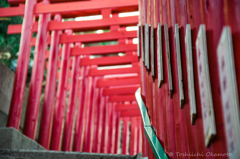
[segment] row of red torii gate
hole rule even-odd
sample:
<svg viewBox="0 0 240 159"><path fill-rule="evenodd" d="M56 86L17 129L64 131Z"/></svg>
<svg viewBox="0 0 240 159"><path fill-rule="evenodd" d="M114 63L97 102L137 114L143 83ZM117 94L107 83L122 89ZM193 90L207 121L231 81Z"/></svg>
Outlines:
<svg viewBox="0 0 240 159"><path fill-rule="evenodd" d="M142 147L142 133L140 113L138 109L134 94L137 89L140 85L139 68L136 43L134 39L137 35L136 27L138 22L138 0L130 0L126 1L118 0L111 1L105 0L72 1L62 0L45 0L41 1L31 0L8 0L11 7L0 9L0 17L17 16L24 16L23 24L13 25L8 25L8 34L21 34L21 39L17 66L13 91L7 126L19 129L20 120L31 46L35 48L34 57L28 101L23 130L23 134L32 139L38 138L38 142L47 149L55 150L129 154L133 155L141 151ZM45 68L47 73L45 84L43 104L39 104L42 90L43 77ZM42 105L42 114L39 113L39 106ZM41 125L37 134L37 125ZM33 37L33 33L36 33L37 37ZM38 121L38 116L42 117Z"/></svg>

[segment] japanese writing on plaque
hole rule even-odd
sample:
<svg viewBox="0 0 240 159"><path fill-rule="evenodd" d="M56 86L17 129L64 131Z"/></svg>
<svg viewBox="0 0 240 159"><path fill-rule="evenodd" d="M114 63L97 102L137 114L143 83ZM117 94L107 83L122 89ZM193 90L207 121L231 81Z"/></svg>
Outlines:
<svg viewBox="0 0 240 159"><path fill-rule="evenodd" d="M215 118L214 117L213 105L212 98L210 80L208 62L207 51L207 47L205 26L206 25L200 25L198 34L196 42L197 58L198 75L200 92L201 103L204 132L205 142L205 146L209 147L211 143L210 142L214 137L216 134Z"/></svg>
<svg viewBox="0 0 240 159"><path fill-rule="evenodd" d="M195 92L194 81L193 66L192 49L191 29L191 26L188 24L187 23L186 27L185 44L187 61L187 65L188 83L188 89L190 108L190 110L191 122L193 126L195 123L197 113L196 106Z"/></svg>
<svg viewBox="0 0 240 159"><path fill-rule="evenodd" d="M231 31L229 27L224 27L222 33L219 44L217 49L218 55L218 64L220 80L221 91L221 95L223 110L224 119L225 133L226 135L228 152L231 153L230 159L240 158L240 135L239 137L240 131L240 125L239 120L240 122L239 113L239 102L237 89L234 60L231 36Z"/></svg>
<svg viewBox="0 0 240 159"><path fill-rule="evenodd" d="M162 52L162 36L161 27L161 23L158 23L157 34L157 60L158 70L157 68L158 72L158 84L159 88L160 88L163 82L163 67Z"/></svg>

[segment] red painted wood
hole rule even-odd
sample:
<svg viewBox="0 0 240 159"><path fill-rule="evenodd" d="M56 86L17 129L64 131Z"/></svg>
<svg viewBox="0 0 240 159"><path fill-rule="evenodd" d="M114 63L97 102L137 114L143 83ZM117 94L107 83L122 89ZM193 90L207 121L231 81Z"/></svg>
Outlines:
<svg viewBox="0 0 240 159"><path fill-rule="evenodd" d="M102 89L100 89L100 105L98 111L99 113L97 127L96 140L95 151L98 153L100 153L101 147L101 143L103 142L102 140L103 128L104 112L104 108L106 101L106 97L102 97Z"/></svg>
<svg viewBox="0 0 240 159"><path fill-rule="evenodd" d="M78 57L74 57L74 59L72 67L72 81L69 97L69 101L68 103L66 116L64 130L63 138L62 149L64 151L70 151L71 147L72 135L74 121L75 115L76 106L77 92L79 78L78 69L79 71L80 58L81 60L80 56L76 56Z"/></svg>
<svg viewBox="0 0 240 159"><path fill-rule="evenodd" d="M29 90L28 101L25 119L23 133L28 137L35 140L36 126L38 118L38 114L40 99L42 87L43 75L44 71L45 55L47 35L47 25L50 20L50 14L41 14L39 17L39 22L40 24L38 30L38 34L36 39L36 43L34 59L34 64L32 69L32 73L30 86ZM49 1L48 0L44 0L43 3L48 5Z"/></svg>
<svg viewBox="0 0 240 159"><path fill-rule="evenodd" d="M58 30L73 29L73 31L77 31L78 32L82 31L86 31L102 29L109 29L109 26L113 25L130 26L136 25L138 22L138 18L137 16L134 16L130 17L124 17L118 18L120 17L115 18L111 18L98 20L82 21L69 21L61 22L53 21L49 22L48 26L48 30L50 31L54 30ZM18 24L16 25L9 25L8 28L8 34L17 34L21 33L22 24ZM36 32L37 30L38 24L39 23L35 22L33 28L33 32Z"/></svg>
<svg viewBox="0 0 240 159"><path fill-rule="evenodd" d="M141 115L140 111L138 110L124 110L122 111L121 112L121 117L140 117Z"/></svg>
<svg viewBox="0 0 240 159"><path fill-rule="evenodd" d="M115 112L116 116L116 130L114 144L115 142L114 149L114 153L117 154L119 149L120 137L120 112Z"/></svg>
<svg viewBox="0 0 240 159"><path fill-rule="evenodd" d="M171 22L168 21L169 31L169 39L171 53L172 73L174 90L175 90L173 94L173 103L174 115L173 113L175 124L175 132L176 147L176 151L182 153L189 153L188 150L187 136L186 127L185 120L184 122L185 116L184 111L180 109L180 102L179 95L180 93L178 83L178 69L176 53L175 42L174 36L175 32L174 28L176 23L177 23L176 4L176 1L172 0L171 0L169 6L170 4L170 6L169 10L170 14ZM183 158L188 158L188 156L186 156ZM190 115L188 114L187 114L185 115Z"/></svg>
<svg viewBox="0 0 240 159"><path fill-rule="evenodd" d="M109 123L108 138L107 149L107 153L111 153L109 154L113 153L113 137L114 131L113 127L114 129L113 125L114 121L114 116L113 112L115 111L114 109L114 105L113 103L109 103L108 108L109 106Z"/></svg>
<svg viewBox="0 0 240 159"><path fill-rule="evenodd" d="M129 119L130 118L126 117L124 118L123 119L123 123L122 138L122 154L127 155L128 153L128 138L129 124Z"/></svg>
<svg viewBox="0 0 240 159"><path fill-rule="evenodd" d="M109 140L108 132L109 128L109 104L107 99L106 102L104 109L104 114L102 126L102 136L101 147L100 152L103 153L107 153L107 147Z"/></svg>
<svg viewBox="0 0 240 159"><path fill-rule="evenodd" d="M130 145L129 154L131 155L135 155L137 152L136 147L137 149L137 119L134 117L132 117L131 120L131 126L130 131L131 129L130 134L130 141L129 145L130 143L129 147Z"/></svg>
<svg viewBox="0 0 240 159"><path fill-rule="evenodd" d="M47 149L49 149L50 143L50 138L51 128L52 124L54 99L56 86L56 81L57 65L58 55L59 43L59 39L61 31L53 31L52 34L52 38L50 51L50 55L49 62L50 60L49 67L50 69L48 70L47 75L45 90L44 97L42 115L40 128L39 139L39 143L44 147ZM55 20L61 21L61 16L59 15L55 15Z"/></svg>
<svg viewBox="0 0 240 159"><path fill-rule="evenodd" d="M115 111L116 109L116 111L129 110L136 110L137 111L138 110L139 111L138 105L136 104L117 104L116 107Z"/></svg>
<svg viewBox="0 0 240 159"><path fill-rule="evenodd" d="M64 118L65 109L67 92L66 86L68 85L68 78L70 62L70 48L71 44L65 44L63 47L62 57L61 62L61 66L59 82L57 91L56 102L54 110L53 123L53 127L52 134L50 150L60 150L61 137L62 131L62 126ZM66 33L71 35L72 33L71 29L70 31L69 29Z"/></svg>
<svg viewBox="0 0 240 159"><path fill-rule="evenodd" d="M81 69L82 75L82 79L83 79L80 85L81 85L80 96L79 101L79 106L78 108L76 122L75 131L73 145L73 151L82 151L83 147L83 141L85 126L85 120L84 115L86 111L86 109L84 105L86 97L86 93L87 85L88 81L87 80L89 69L88 65L87 67L82 67Z"/></svg>
<svg viewBox="0 0 240 159"><path fill-rule="evenodd" d="M91 68L89 71L89 76L99 76L108 75L121 74L126 73L126 74L130 73L128 74L135 73L139 73L140 69L139 71L139 67L133 67L129 68L123 68L113 69L99 70L95 68Z"/></svg>
<svg viewBox="0 0 240 159"><path fill-rule="evenodd" d="M198 152L202 152L205 154L211 151L211 149L207 149L205 146L204 137L203 133L204 134L201 107L200 94L198 78L197 70L198 70L196 53L196 49L193 46L193 60L194 76L195 91L197 114L197 118L195 124L195 128L197 139L196 137L197 143L197 150ZM187 0L188 21L191 25L192 35L192 41L195 42L197 37L199 26L202 22L201 15L201 11L199 7L200 5L200 1L192 0ZM194 46L194 42L193 44L193 45Z"/></svg>
<svg viewBox="0 0 240 159"><path fill-rule="evenodd" d="M217 48L222 31L223 25L223 0L212 0L212 1L201 3L204 8L201 8L201 13L202 13L204 17L204 21L206 28L207 48L208 52L210 81L211 85L212 97L213 101L213 105L215 120L217 134L214 141L211 146L213 148L213 152L218 153L225 153L228 151L226 145L226 141L224 127L221 125L224 125L224 118L222 109L219 109L220 105L222 105L221 102L221 94L219 93L220 83L219 72L215 70L219 70L218 65L217 66L218 61Z"/></svg>
<svg viewBox="0 0 240 159"><path fill-rule="evenodd" d="M0 17L5 17L18 16L22 16L24 15L25 5L20 5L17 7L10 7L0 8Z"/></svg>
<svg viewBox="0 0 240 159"><path fill-rule="evenodd" d="M168 79L165 84L164 82L161 89L164 89L165 95L165 103L163 106L164 122L165 120L164 127L164 144L165 152L173 152L174 155L172 156L168 156L171 158L176 158L176 145L175 132L174 113L174 108L173 101L174 100L170 99ZM163 8L162 14L163 24L167 23L169 27L170 21L168 21L168 12L170 15L170 11L168 9L169 1L163 0L162 3L162 10ZM163 67L165 68L164 77L168 78L167 71L167 60L164 35L163 33L163 62ZM177 87L178 86L174 85L174 90L176 86Z"/></svg>
<svg viewBox="0 0 240 159"><path fill-rule="evenodd" d="M105 88L103 91L103 95L107 96L108 95L121 95L134 94L139 87L140 86L131 86L133 87L128 87L112 88Z"/></svg>
<svg viewBox="0 0 240 159"><path fill-rule="evenodd" d="M136 0L131 0L125 1L117 0L113 2L111 1L104 0L100 1L96 1L92 2L93 1L87 2L71 2L67 3L51 4L45 7L41 6L42 5L37 5L35 9L35 13L37 14L44 13L56 13L73 12L80 11L93 10L97 10L110 8L129 7L134 7L138 5L138 1ZM66 9L66 5L68 6Z"/></svg>
<svg viewBox="0 0 240 159"><path fill-rule="evenodd" d="M137 121L137 153L142 153L142 144L143 146L142 137L142 131L141 118L138 118Z"/></svg>
<svg viewBox="0 0 240 159"><path fill-rule="evenodd" d="M31 29L33 22L34 17L33 13L34 5L36 4L36 0L27 0L26 3L26 8L24 12L26 16L25 17L23 22L22 33L23 33L20 40L19 54L18 59L17 65L14 82L12 96L11 101L8 118L7 127L14 127L15 129L19 129L20 117L21 115L22 105L24 94L26 79L27 75L29 58L30 54L30 41L32 34L32 29Z"/></svg>
<svg viewBox="0 0 240 159"><path fill-rule="evenodd" d="M186 54L185 45L181 45L181 50L182 68L183 80L184 86L183 84L184 91L185 103L183 107L184 115L185 116L182 115L180 120L185 120L186 128L187 139L188 145L188 152L193 153L197 153L197 138L196 131L194 127L191 123L190 110L189 100L188 91L188 84L187 65L187 59ZM179 30L180 42L181 44L185 44L185 37L186 31L185 33L187 21L187 2L185 1L179 2L181 1L176 1L176 8L177 21L179 25L181 27ZM194 156L189 156L189 158L197 158Z"/></svg>
<svg viewBox="0 0 240 159"><path fill-rule="evenodd" d="M93 122L94 127L93 134L90 135L93 135L93 139L92 142L93 140L92 151L93 153L97 153L99 140L98 135L99 129L100 117L102 116L100 108L101 104L100 102L102 97L101 90L100 88L95 88L97 89L93 92L96 94L97 98L95 98L94 105L95 108L93 116L94 118Z"/></svg>
<svg viewBox="0 0 240 159"><path fill-rule="evenodd" d="M84 43L93 42L101 42L105 41L116 40L120 38L136 38L137 36L137 32L135 31L119 31L117 32L109 32L98 34L99 33L88 34L72 35L62 34L60 38L60 43L65 43L80 42ZM31 46L35 46L35 42L37 40L34 38L32 38L31 42ZM47 43L50 44L50 41L51 39L49 35Z"/></svg>
<svg viewBox="0 0 240 159"><path fill-rule="evenodd" d="M132 101L136 101L135 96L136 95L118 95L114 96L109 96L109 102L117 102Z"/></svg>
<svg viewBox="0 0 240 159"><path fill-rule="evenodd" d="M110 134L111 132L110 139L110 143L109 141L110 145L109 150L108 152L112 154L114 154L115 142L116 126L116 118L117 116L115 112L117 111L115 111L116 105L116 103L113 103L113 105L111 115L111 120L110 118L111 122L111 128L109 128Z"/></svg>
<svg viewBox="0 0 240 159"><path fill-rule="evenodd" d="M136 11L138 10L138 6L137 0L126 1L122 1L118 0L116 3L110 2L110 4L107 0L98 2L96 4L95 0L94 2L91 1L87 3L79 2L70 2L66 0L51 0L51 2L69 2L67 3L63 3L53 4L49 5L46 9L39 4L36 7L35 14L39 14L43 13L48 12L56 14L56 13L61 14L63 18L69 18L83 16L95 15L99 15L101 13L101 9L104 8L113 8L113 12L115 13L126 12ZM13 5L18 5L18 3L13 3ZM70 0L73 1L80 1L78 0ZM67 4L70 7L66 7ZM8 0L11 1L16 1L14 0ZM23 16L23 11L22 14Z"/></svg>
<svg viewBox="0 0 240 159"><path fill-rule="evenodd" d="M135 85L140 84L140 77L138 76L134 77L136 76L134 76L130 78L124 78L108 79L100 79L97 84L97 87L105 87L114 86L129 85Z"/></svg>
<svg viewBox="0 0 240 159"><path fill-rule="evenodd" d="M86 111L84 115L85 119L85 124L84 122L85 126L84 138L83 151L86 152L90 152L90 147L89 142L91 142L87 139L89 139L89 128L91 125L91 123L89 117L91 113L92 102L93 98L93 93L95 81L95 78L93 77L88 77L88 86L86 92L86 100L84 106L86 109Z"/></svg>
<svg viewBox="0 0 240 159"><path fill-rule="evenodd" d="M91 77L89 78L93 78L93 83L90 100L91 101L88 107L89 114L88 115L87 124L89 124L85 127L88 128L85 132L85 139L84 148L84 152L92 152L92 148L94 143L93 139L94 123L93 124L94 120L95 116L94 117L94 112L97 106L96 103L98 99L96 98L98 98L98 94L95 93L97 93L96 88L97 78Z"/></svg>
<svg viewBox="0 0 240 159"><path fill-rule="evenodd" d="M131 64L132 62L136 62L138 61L138 57L136 56L113 56L111 57L104 57L91 59L89 58L83 58L81 64L81 66L94 65L103 66L114 65L127 64Z"/></svg>
<svg viewBox="0 0 240 159"><path fill-rule="evenodd" d="M125 45L111 45L101 46L97 46L81 48L75 48L77 47L72 48L71 52L71 56L82 55L88 55L103 54L116 53L130 51L136 51L137 49L137 45L135 44L127 44Z"/></svg>

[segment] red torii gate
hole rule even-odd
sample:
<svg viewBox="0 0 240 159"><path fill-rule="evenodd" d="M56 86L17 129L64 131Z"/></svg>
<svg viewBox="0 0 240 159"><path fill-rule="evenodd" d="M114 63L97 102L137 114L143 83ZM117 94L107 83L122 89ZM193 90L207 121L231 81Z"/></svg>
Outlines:
<svg viewBox="0 0 240 159"><path fill-rule="evenodd" d="M118 17L119 12L138 11L138 0L123 1L119 0L115 1L99 0L94 1L78 2L57 3L57 0L53 1L43 0L43 3L36 3L36 0L26 0L25 6L23 0L9 0L10 4L15 6L8 8L0 8L0 17L15 16L21 15L25 17L22 25L10 25L8 29L8 34L22 34L19 52L19 56L9 117L8 126L18 129L19 124L29 58L30 46L35 46L35 53L26 118L24 126L24 134L33 139L35 135L42 81L45 60L47 59L47 79L43 107L43 111L40 129L39 143L48 149L60 150L61 146L61 134L63 133L62 150L68 151L71 150L71 141L73 137L73 151L77 151L111 153L117 153L118 149L120 128L120 120L124 120L123 145L123 154L127 154L127 133L131 131L131 139L130 152L132 155L141 151L141 146L136 146L138 141L141 143L142 131L140 125L140 111L131 106L136 106L134 94L140 84L138 58L136 54L137 49L137 45L132 43L132 39L137 37L137 31L126 31L126 27L138 24L138 16L128 17ZM62 18L68 18L80 16L95 15L102 14L102 20L80 21L62 21ZM119 45L113 45L89 47L81 48L81 43L111 41L118 40ZM92 34L74 35L74 32L98 30L96 29L110 29L110 32L99 34ZM108 69L98 70L97 66L105 66L124 65L128 64L133 65L128 68ZM64 118L65 102L67 90L70 92L65 124L63 132L62 126ZM90 59L88 55L95 55L108 56L108 54L120 53L125 52L126 56L115 56ZM121 75L130 74L130 77L108 78L104 78L105 75L115 75ZM55 98L56 80L58 80L58 86L57 95ZM129 116L131 119L131 130L128 129ZM37 38L32 38L32 32L37 32ZM33 22L34 16L38 17L38 22ZM46 50L46 45L50 45L50 51ZM76 125L74 126L74 117L76 113ZM75 126L75 135L71 134ZM67 82L71 77L71 85ZM51 133L52 120L53 118L53 128ZM62 50L58 45L63 44ZM54 109L54 101L56 97L56 103ZM114 88L119 85L123 88ZM60 67L60 73L56 72ZM77 106L77 98L80 99ZM56 1L56 5L51 3ZM54 20L50 20L54 15ZM48 36L48 31L52 33ZM74 56L73 61L70 56ZM133 104L123 104L129 102ZM75 43L74 47L70 46ZM120 109L121 106L126 108ZM61 30L65 30L64 34ZM129 106L129 110L125 109Z"/></svg>

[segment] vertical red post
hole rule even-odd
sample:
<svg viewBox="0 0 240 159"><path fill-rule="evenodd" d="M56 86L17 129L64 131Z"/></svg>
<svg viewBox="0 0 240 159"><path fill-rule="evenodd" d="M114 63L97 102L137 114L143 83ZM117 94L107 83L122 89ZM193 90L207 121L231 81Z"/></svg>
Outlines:
<svg viewBox="0 0 240 159"><path fill-rule="evenodd" d="M98 135L99 123L98 125L100 118L99 119L100 115L100 99L101 97L100 92L100 88L96 88L94 94L96 95L93 95L97 98L94 98L94 104L93 102L94 109L95 107L93 114L94 112L93 116L94 114L93 125L93 130L91 135L93 135L93 137L91 141L92 143L93 141L92 150L91 152L96 153L97 151L98 140L98 136L97 133Z"/></svg>
<svg viewBox="0 0 240 159"><path fill-rule="evenodd" d="M54 110L53 123L53 128L52 132L51 145L50 149L53 150L59 150L60 148L60 140L62 132L62 125L64 118L65 109L67 92L67 88L68 80L69 76L68 76L70 61L70 54L71 44L67 43L63 45L61 60L61 66L60 75L57 92L56 103ZM70 35L72 34L72 30L67 30L64 32L68 35Z"/></svg>
<svg viewBox="0 0 240 159"><path fill-rule="evenodd" d="M32 71L31 81L29 91L28 101L25 119L23 133L28 137L32 139L36 138L35 137L36 125L38 118L38 112L39 108L42 85L44 69L45 58L45 54L47 43L47 39L48 33L47 29L48 23L50 20L50 14L40 14L39 17L38 33L37 35L35 49L34 62L33 66ZM42 4L49 4L49 0L44 0Z"/></svg>
<svg viewBox="0 0 240 159"><path fill-rule="evenodd" d="M79 80L79 70L78 72L80 65L80 56L75 56L73 61L72 68L72 81L69 98L69 102L68 104L66 116L64 130L63 139L62 150L65 151L70 151L71 147L72 135L73 126L74 122L75 112L76 106L77 92Z"/></svg>
<svg viewBox="0 0 240 159"><path fill-rule="evenodd" d="M108 125L109 123L109 129L108 133L109 135L108 140L107 153L113 153L112 149L113 145L113 135L114 131L113 133L114 129L113 130L114 126L113 128L114 118L114 112L113 114L114 110L114 106L113 103L109 103L108 108L109 106L109 120Z"/></svg>
<svg viewBox="0 0 240 159"><path fill-rule="evenodd" d="M93 143L96 141L93 141L94 122L94 118L95 118L94 114L96 107L96 103L98 99L97 100L98 96L98 92L99 94L97 87L96 88L97 82L97 77L94 77L93 80L93 86L91 87L92 91L91 89L91 95L90 102L88 107L88 111L89 113L87 121L88 121L88 126L87 124L88 129L84 132L86 132L85 135L86 135L85 137L85 141L86 141L84 145L84 152L92 152Z"/></svg>
<svg viewBox="0 0 240 159"><path fill-rule="evenodd" d="M118 153L120 138L120 112L116 112L116 127L115 140L114 153L117 154Z"/></svg>
<svg viewBox="0 0 240 159"><path fill-rule="evenodd" d="M107 98L106 101L105 105L104 106L104 115L102 125L102 136L101 147L100 152L103 153L107 153L107 149L108 137L108 129L109 125L108 124L109 118L108 97L105 98Z"/></svg>
<svg viewBox="0 0 240 159"><path fill-rule="evenodd" d="M130 143L129 141L130 145L130 155L135 155L137 151L136 149L137 141L137 130L136 117L132 117L131 120L130 139Z"/></svg>
<svg viewBox="0 0 240 159"><path fill-rule="evenodd" d="M109 135L110 137L109 142L110 144L108 153L114 154L112 153L114 153L114 149L115 143L114 145L115 140L113 139L115 139L116 127L116 116L115 109L116 103L113 103L111 110L111 114L110 118L111 117L110 121L111 125L110 123L109 134L111 135Z"/></svg>
<svg viewBox="0 0 240 159"><path fill-rule="evenodd" d="M137 153L142 153L142 131L141 118L138 118L137 121Z"/></svg>
<svg viewBox="0 0 240 159"><path fill-rule="evenodd" d="M21 113L25 87L26 80L28 68L30 52L30 42L32 34L32 30L34 15L34 7L36 3L36 0L26 0L25 7L24 16L25 14L24 19L22 27L22 33L20 41L19 55L17 65L14 82L12 95L9 113L7 125L7 127L13 127L16 129L20 128L19 127Z"/></svg>
<svg viewBox="0 0 240 159"><path fill-rule="evenodd" d="M86 152L90 152L90 147L89 138L90 140L89 135L90 137L89 127L91 127L90 115L91 115L93 96L94 86L96 84L95 79L95 77L88 77L88 87L86 91L86 95L87 94L85 103L84 107L86 108L85 119L85 123L84 123L85 125L84 138L83 151Z"/></svg>
<svg viewBox="0 0 240 159"><path fill-rule="evenodd" d="M50 141L50 137L52 124L53 110L54 100L56 85L56 79L57 67L58 57L59 43L59 39L61 31L52 31L51 44L49 62L48 70L47 75L45 90L43 105L43 106L40 129L39 138L39 143L44 147L49 150ZM55 15L55 20L57 21L61 21L61 16L59 15Z"/></svg>
<svg viewBox="0 0 240 159"><path fill-rule="evenodd" d="M128 117L125 117L123 120L123 127L122 142L122 154L127 155L128 153L128 127L129 121Z"/></svg>
<svg viewBox="0 0 240 159"><path fill-rule="evenodd" d="M89 66L85 67L83 67L81 68L82 76L82 80L80 86L81 84L80 90L81 88L80 93L79 106L77 114L75 130L73 145L73 151L82 151L83 145L83 141L85 125L84 126L85 119L84 117L86 109L84 105L86 96L87 82L87 78L88 74Z"/></svg>
<svg viewBox="0 0 240 159"><path fill-rule="evenodd" d="M101 89L100 92L100 98L101 96L100 101L99 111L98 122L98 127L96 135L97 135L96 140L97 138L96 143L96 152L99 153L100 153L101 149L101 144L103 141L102 142L103 128L104 113L104 109L106 101L106 97L102 96L103 89Z"/></svg>

